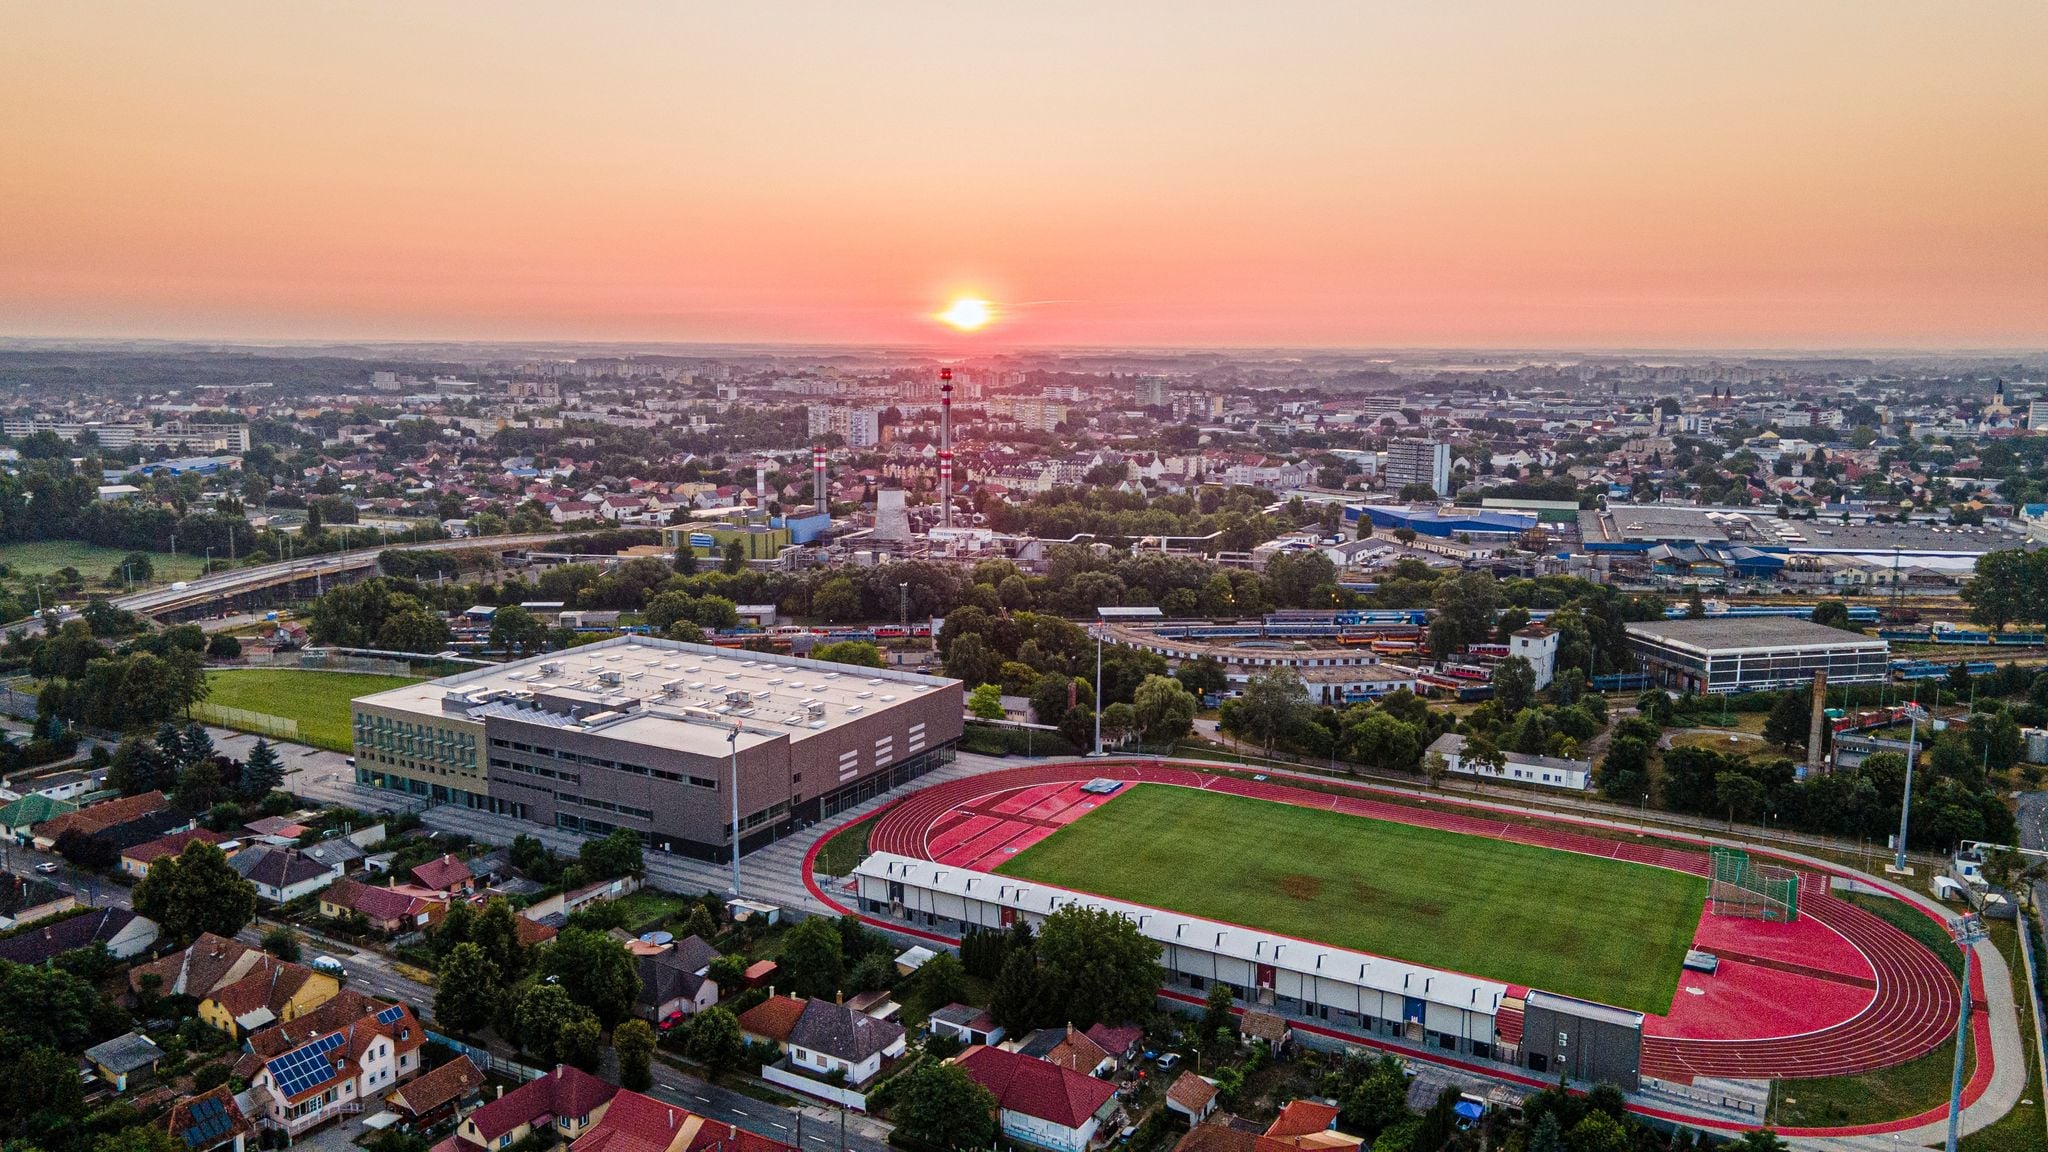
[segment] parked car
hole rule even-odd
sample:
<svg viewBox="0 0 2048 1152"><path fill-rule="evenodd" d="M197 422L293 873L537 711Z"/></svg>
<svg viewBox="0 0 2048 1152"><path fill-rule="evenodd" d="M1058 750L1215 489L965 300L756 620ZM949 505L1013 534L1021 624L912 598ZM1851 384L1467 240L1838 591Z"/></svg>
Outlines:
<svg viewBox="0 0 2048 1152"><path fill-rule="evenodd" d="M46 861L36 865L35 870L39 873L45 875L50 875L58 873L62 867L57 861Z"/></svg>
<svg viewBox="0 0 2048 1152"><path fill-rule="evenodd" d="M1162 1072L1174 1070L1181 1061L1180 1054L1169 1052L1160 1056L1157 1062L1157 1066Z"/></svg>
<svg viewBox="0 0 2048 1152"><path fill-rule="evenodd" d="M682 1012L673 1012L659 1020L658 1029L664 1033L670 1031L679 1026L685 1018Z"/></svg>

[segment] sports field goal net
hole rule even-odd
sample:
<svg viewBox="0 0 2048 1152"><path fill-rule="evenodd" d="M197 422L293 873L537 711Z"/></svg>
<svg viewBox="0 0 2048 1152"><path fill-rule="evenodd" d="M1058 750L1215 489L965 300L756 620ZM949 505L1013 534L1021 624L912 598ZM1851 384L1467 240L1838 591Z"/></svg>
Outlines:
<svg viewBox="0 0 2048 1152"><path fill-rule="evenodd" d="M1712 870L1710 892L1710 910L1717 915L1739 916L1788 923L1798 919L1798 874L1788 869L1754 863L1745 851L1731 848L1715 848L1711 850Z"/></svg>

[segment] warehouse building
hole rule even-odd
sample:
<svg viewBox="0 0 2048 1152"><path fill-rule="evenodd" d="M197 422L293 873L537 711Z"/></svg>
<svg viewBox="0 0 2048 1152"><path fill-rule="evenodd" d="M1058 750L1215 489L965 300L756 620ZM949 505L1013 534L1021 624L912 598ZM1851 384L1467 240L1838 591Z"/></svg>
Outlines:
<svg viewBox="0 0 2048 1152"><path fill-rule="evenodd" d="M1357 1034L1403 1039L1441 1052L1518 1063L1518 1052L1496 1035L1496 1016L1511 991L1505 984L1230 924L880 851L867 857L854 871L863 914L907 922L922 929L956 937L970 928L1003 929L1020 917L1036 926L1060 906L1079 904L1122 914L1162 948L1159 959L1171 988L1200 996L1213 984L1224 983L1238 1000Z"/></svg>
<svg viewBox="0 0 2048 1152"><path fill-rule="evenodd" d="M728 858L736 777L743 852L749 852L805 823L830 817L948 762L962 731L963 694L956 680L642 637L619 638L362 697L353 704L357 782L588 834L631 829L653 850L722 861Z"/></svg>
<svg viewBox="0 0 2048 1152"><path fill-rule="evenodd" d="M1783 616L1668 620L1626 624L1627 638L1642 671L1656 684L1678 693L1717 694L1810 686L1816 672L1824 672L1829 684L1883 683L1887 678L1889 649L1887 641Z"/></svg>

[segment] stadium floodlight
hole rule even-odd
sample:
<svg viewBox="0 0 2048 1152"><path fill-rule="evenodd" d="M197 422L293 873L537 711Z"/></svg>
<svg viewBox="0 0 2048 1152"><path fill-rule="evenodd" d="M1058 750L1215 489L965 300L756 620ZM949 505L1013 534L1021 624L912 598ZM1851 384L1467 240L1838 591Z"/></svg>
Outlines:
<svg viewBox="0 0 2048 1152"><path fill-rule="evenodd" d="M1971 978L1975 956L1974 945L1989 937L1980 917L1972 912L1952 921L1948 925L1951 936L1962 951L1964 960L1961 979L1961 1002L1955 1043L1956 1053L1953 1069L1945 1147L1945 1152L1956 1152L1958 1139L1965 1056L1968 1045L1971 1007Z"/></svg>
<svg viewBox="0 0 2048 1152"><path fill-rule="evenodd" d="M1157 607L1100 607L1096 608L1096 660L1094 689L1094 731L1093 750L1088 754L1096 758L1104 755L1102 743L1101 720L1103 705L1102 665L1103 639L1109 623L1115 621L1165 618L1162 610Z"/></svg>

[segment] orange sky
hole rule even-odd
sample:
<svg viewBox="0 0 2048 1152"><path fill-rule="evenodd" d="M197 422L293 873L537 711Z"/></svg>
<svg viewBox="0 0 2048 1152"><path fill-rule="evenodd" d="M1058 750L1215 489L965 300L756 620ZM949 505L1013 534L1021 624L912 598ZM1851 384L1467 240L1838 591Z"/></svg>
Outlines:
<svg viewBox="0 0 2048 1152"><path fill-rule="evenodd" d="M2038 2L1425 2L684 4L67 3L0 5L0 335L949 341L928 315L963 290L998 301L1004 319L974 344L1743 346L2001 346L2048 345L2048 9Z"/></svg>

